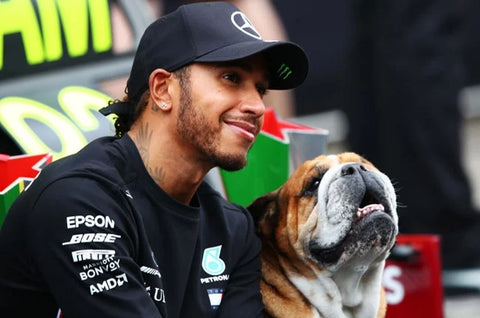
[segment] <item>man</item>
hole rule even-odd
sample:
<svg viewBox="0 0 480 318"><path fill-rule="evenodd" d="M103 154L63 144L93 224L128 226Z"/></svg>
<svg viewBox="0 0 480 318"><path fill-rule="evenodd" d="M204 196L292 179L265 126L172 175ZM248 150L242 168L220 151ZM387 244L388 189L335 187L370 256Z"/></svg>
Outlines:
<svg viewBox="0 0 480 318"><path fill-rule="evenodd" d="M233 5L222 2L207 2L183 6L153 23L145 32L139 44L128 82L124 101L113 103L101 111L105 114L117 113L117 137L107 137L94 141L74 156L59 160L46 167L28 189L21 194L9 212L0 233L0 312L3 317L124 317L253 317L261 315L259 243L255 235L251 218L245 209L226 201L202 180L208 171L216 165L233 171L246 165L246 155L260 131L265 107L262 100L266 89L285 89L297 87L306 77L308 63L304 51L293 43L263 41L245 16Z"/></svg>

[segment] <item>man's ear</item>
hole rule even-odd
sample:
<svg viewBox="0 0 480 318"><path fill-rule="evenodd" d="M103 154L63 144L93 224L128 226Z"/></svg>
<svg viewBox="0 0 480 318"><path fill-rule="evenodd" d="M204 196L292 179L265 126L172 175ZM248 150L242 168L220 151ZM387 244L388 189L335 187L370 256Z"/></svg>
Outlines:
<svg viewBox="0 0 480 318"><path fill-rule="evenodd" d="M171 108L172 104L172 99L169 93L168 86L171 82L170 80L172 73L160 68L153 71L150 75L149 79L149 83L150 95L153 102L157 105L159 105L162 110L166 110Z"/></svg>

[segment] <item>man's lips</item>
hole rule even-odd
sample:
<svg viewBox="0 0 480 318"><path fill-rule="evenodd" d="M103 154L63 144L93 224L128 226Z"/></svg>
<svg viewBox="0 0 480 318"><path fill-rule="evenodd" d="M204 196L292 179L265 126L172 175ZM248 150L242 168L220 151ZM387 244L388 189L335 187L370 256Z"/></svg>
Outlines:
<svg viewBox="0 0 480 318"><path fill-rule="evenodd" d="M251 123L243 121L225 121L226 124L235 131L244 137L249 141L253 141L254 140L256 135L257 129L255 125Z"/></svg>

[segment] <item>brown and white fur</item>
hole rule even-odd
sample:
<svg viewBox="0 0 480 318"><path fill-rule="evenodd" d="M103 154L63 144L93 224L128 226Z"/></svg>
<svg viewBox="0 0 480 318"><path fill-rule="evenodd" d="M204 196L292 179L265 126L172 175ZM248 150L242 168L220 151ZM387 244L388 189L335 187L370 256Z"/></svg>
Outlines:
<svg viewBox="0 0 480 318"><path fill-rule="evenodd" d="M321 156L302 164L280 188L256 199L248 208L254 217L262 243L262 273L261 290L267 317L279 317L364 318L385 317L386 304L381 281L385 261L398 233L395 190L389 178L368 161L355 153L344 153L339 155Z"/></svg>

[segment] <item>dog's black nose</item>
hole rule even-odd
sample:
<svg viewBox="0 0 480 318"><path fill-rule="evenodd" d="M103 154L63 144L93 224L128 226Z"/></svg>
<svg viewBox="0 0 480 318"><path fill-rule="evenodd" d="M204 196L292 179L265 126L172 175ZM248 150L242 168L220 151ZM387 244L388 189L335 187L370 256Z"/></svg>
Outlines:
<svg viewBox="0 0 480 318"><path fill-rule="evenodd" d="M361 173L361 171L367 171L367 170L362 164L358 163L350 163L352 164L347 164L341 168L341 175L343 176L352 175L356 173Z"/></svg>

